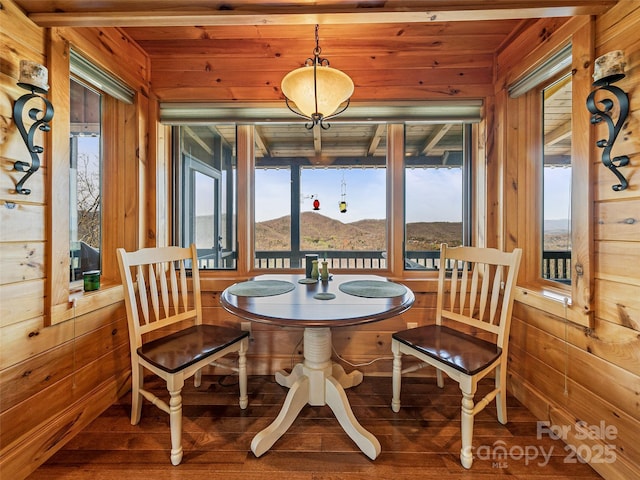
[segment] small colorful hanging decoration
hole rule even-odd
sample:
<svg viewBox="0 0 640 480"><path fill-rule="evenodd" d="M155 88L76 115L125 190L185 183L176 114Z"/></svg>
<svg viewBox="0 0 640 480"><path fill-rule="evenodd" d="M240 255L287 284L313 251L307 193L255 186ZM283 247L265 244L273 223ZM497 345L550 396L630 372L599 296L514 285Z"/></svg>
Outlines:
<svg viewBox="0 0 640 480"><path fill-rule="evenodd" d="M339 209L341 213L345 213L347 212L346 191L346 182L344 178L344 172L343 174L341 186L341 200L339 203Z"/></svg>
<svg viewBox="0 0 640 480"><path fill-rule="evenodd" d="M313 203L313 210L320 210L320 201L316 198L314 198Z"/></svg>

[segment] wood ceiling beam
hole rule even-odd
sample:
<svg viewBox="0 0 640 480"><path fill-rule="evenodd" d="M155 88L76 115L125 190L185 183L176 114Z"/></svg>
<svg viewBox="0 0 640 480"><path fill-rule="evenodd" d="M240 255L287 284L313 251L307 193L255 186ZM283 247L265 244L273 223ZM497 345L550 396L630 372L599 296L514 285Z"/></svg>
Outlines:
<svg viewBox="0 0 640 480"><path fill-rule="evenodd" d="M401 2L390 7L376 8L359 7L352 4L317 5L289 4L281 7L256 5L242 6L230 2L227 10L177 10L180 6L176 0L176 10L153 11L149 9L135 11L117 10L118 2L112 2L113 9L105 12L105 2L101 2L103 11L92 11L82 10L62 12L43 12L30 11L26 5L29 18L41 27L67 26L71 27L106 26L118 27L149 26L175 26L260 25L353 24L416 23L519 19L574 16L581 15L599 15L615 5L617 0L542 0L535 2L528 0L494 0L490 3L483 0L456 1L445 4L440 0L431 0L420 2Z"/></svg>
<svg viewBox="0 0 640 480"><path fill-rule="evenodd" d="M418 150L419 154L424 155L428 155L435 147L445 134L449 131L453 124L443 124L439 128L435 128L431 135L426 139L423 147Z"/></svg>
<svg viewBox="0 0 640 480"><path fill-rule="evenodd" d="M572 125L570 120L555 129L544 135L544 140L545 146L551 146L571 136L572 130Z"/></svg>
<svg viewBox="0 0 640 480"><path fill-rule="evenodd" d="M375 132L368 147L367 156L371 156L374 155L383 136L386 135L386 124L378 124Z"/></svg>
<svg viewBox="0 0 640 480"><path fill-rule="evenodd" d="M262 128L256 125L254 129L254 134L257 152L259 156L266 157L270 157L271 155L270 149L264 139L264 136L262 132Z"/></svg>
<svg viewBox="0 0 640 480"><path fill-rule="evenodd" d="M204 150L210 155L213 156L213 151L210 146L205 143L199 135L195 132L194 132L192 128L188 126L184 126L186 127L183 127L185 132L186 133Z"/></svg>

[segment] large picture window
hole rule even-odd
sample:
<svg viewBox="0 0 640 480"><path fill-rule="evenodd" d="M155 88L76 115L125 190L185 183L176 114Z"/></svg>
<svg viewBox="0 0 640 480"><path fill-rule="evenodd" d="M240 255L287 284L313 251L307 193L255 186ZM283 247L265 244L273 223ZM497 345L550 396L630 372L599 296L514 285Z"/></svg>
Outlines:
<svg viewBox="0 0 640 480"><path fill-rule="evenodd" d="M359 268L382 269L387 267L386 124L335 123L327 130L313 132L304 129L300 124L265 126L257 127L255 155L255 232L255 268L300 268L306 254L314 254L327 259L330 268Z"/></svg>
<svg viewBox="0 0 640 480"><path fill-rule="evenodd" d="M195 240L200 254L201 268L218 269L235 268L239 274L249 276L271 271L292 270L304 271L306 255L313 254L328 261L330 271L355 272L369 270L385 275L425 276L424 270L435 270L440 242L454 245L471 244L473 234L471 160L472 124L480 119L480 102L464 102L447 105L439 104L392 108L386 107L349 108L350 114L334 120L328 128L310 127L277 109L250 107L228 108L224 106L205 108L195 105L161 104L161 119L173 127L173 242L185 245ZM429 240L420 237L425 223L431 223ZM204 223L202 215L210 217Z"/></svg>

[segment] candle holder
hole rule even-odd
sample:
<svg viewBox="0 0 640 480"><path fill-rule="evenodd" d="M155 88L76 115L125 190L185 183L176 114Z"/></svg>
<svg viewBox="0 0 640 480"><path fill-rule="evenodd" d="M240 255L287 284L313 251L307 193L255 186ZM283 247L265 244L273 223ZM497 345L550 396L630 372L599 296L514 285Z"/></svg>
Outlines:
<svg viewBox="0 0 640 480"><path fill-rule="evenodd" d="M611 158L611 151L618 135L624 124L629 112L629 102L627 94L621 89L613 84L625 77L624 70L624 56L622 51L613 51L596 59L594 71L594 79L593 86L598 88L589 94L586 103L587 108L592 115L590 123L595 124L605 121L608 128L608 138L599 140L595 143L599 148L603 148L602 162L618 179L620 183L612 186L613 191L620 191L628 188L628 182L618 169L629 164L629 158L626 154ZM611 95L596 102L595 97L600 92L607 92ZM614 123L613 112L616 105L618 106L618 112ZM602 106L601 110L598 105Z"/></svg>
<svg viewBox="0 0 640 480"><path fill-rule="evenodd" d="M39 168L41 163L39 155L44 151L43 147L34 145L34 137L37 129L46 132L50 131L49 122L53 119L54 111L52 104L45 97L38 95L48 93L48 72L45 67L32 61L22 60L20 64L20 78L17 85L31 92L17 99L13 108L13 119L31 156L31 163L20 161L14 162L14 170L26 173L16 185L16 193L20 194L29 195L31 190L23 187L25 183ZM34 106L28 109L27 117L33 121L28 129L25 125L23 115L29 102L41 102L44 106L43 110Z"/></svg>

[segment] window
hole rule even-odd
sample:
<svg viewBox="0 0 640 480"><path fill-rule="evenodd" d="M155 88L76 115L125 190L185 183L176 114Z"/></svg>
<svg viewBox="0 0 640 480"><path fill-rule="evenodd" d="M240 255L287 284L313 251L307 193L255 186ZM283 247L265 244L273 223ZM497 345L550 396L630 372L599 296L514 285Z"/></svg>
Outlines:
<svg viewBox="0 0 640 480"><path fill-rule="evenodd" d="M468 190L469 180L469 168L465 143L469 136L465 124L416 124L408 123L405 127L405 150L404 197L405 209L404 264L406 270L438 269L439 249L441 243L446 243L450 246L470 245L469 234L471 230L468 219L470 210Z"/></svg>
<svg viewBox="0 0 640 480"><path fill-rule="evenodd" d="M175 234L180 245L185 246L195 243L198 250L199 269L235 269L237 257L236 252L236 222L235 195L236 169L235 150L236 139L235 124L224 125L197 125L174 127L176 151L175 158L180 159L175 165L175 189L179 211Z"/></svg>
<svg viewBox="0 0 640 480"><path fill-rule="evenodd" d="M133 91L119 80L104 71L71 49L69 95L70 101L69 112L70 118L69 153L69 237L70 269L69 278L72 283L82 280L84 272L97 270L102 271L104 260L101 254L104 250L103 245L103 205L107 205L103 185L103 178L108 156L109 172L114 172L115 157L121 154L114 146L113 141L123 143L125 138L122 132L125 122L124 105L131 105L133 101ZM117 194L111 181L109 198ZM105 138L109 138L109 147L104 146ZM112 272L107 271L107 276L113 276ZM72 288L79 288L79 283Z"/></svg>
<svg viewBox="0 0 640 480"><path fill-rule="evenodd" d="M542 136L543 143L542 154L543 171L542 188L542 267L541 274L543 278L567 284L571 284L571 182L572 174L571 143L572 121L571 123L572 91L571 74L566 74L560 79L545 86L542 90L541 98L543 115Z"/></svg>
<svg viewBox="0 0 640 480"><path fill-rule="evenodd" d="M455 197L455 216L444 217L446 222L455 223L455 241L450 235L445 238L449 243L470 244L473 231L471 211L472 192L470 152L472 123L479 122L482 102L474 101L430 102L393 105L363 106L351 105L346 112L332 121L329 129L306 129L304 122L295 120L285 107L160 103L160 121L172 128L173 159L172 164L173 184L172 235L184 244L199 230L190 218L200 202L194 195L198 177L214 191L218 181L222 186L222 199L215 193L209 195L225 212L222 231L223 268L232 268L226 261L232 259L237 274L250 276L270 271L304 268L305 254L315 254L328 260L331 271L373 270L385 275L425 278L424 266L413 272L408 271L403 258L419 253L415 248L404 249L405 219L405 128L410 129L408 157L423 161L424 165L413 165L415 174L424 167L430 176L428 189L412 183L411 188L423 194L440 186L439 174L451 174L456 185L449 193ZM428 200L425 195L410 207L412 217L431 222L442 221L438 213L438 199ZM216 129L232 154L230 167L218 166L206 150L213 150L208 139ZM435 203L429 215L420 210L426 200ZM215 257L211 244L205 248ZM216 268L212 259L206 267ZM224 233L225 223L231 227ZM421 154L413 153L419 147Z"/></svg>
<svg viewBox="0 0 640 480"><path fill-rule="evenodd" d="M518 300L583 326L592 326L592 308L594 281L592 270L593 248L592 224L593 220L592 130L589 115L585 113L585 100L592 88L591 68L593 64L593 24L587 20L577 23L568 40L565 35L552 37L544 50L528 56L510 70L520 73L508 89L509 97L504 110L495 116L504 115L504 143L497 148L504 154L505 190L507 197L504 206L509 222L505 230L506 245L515 243L524 249L523 264L520 271ZM518 155L518 162L511 162L509 155Z"/></svg>
<svg viewBox="0 0 640 480"><path fill-rule="evenodd" d="M532 120L528 131L524 129L521 140L530 153L530 161L523 164L528 167L524 171L532 186L524 191L527 196L526 203L528 210L525 217L532 220L525 224L529 230L525 236L531 240L526 245L529 257L535 259L536 271L527 270L528 283L555 286L562 290L571 284L572 258L572 236L571 221L574 208L572 204L572 191L576 181L574 177L572 136L573 130L572 114L573 106L572 44L567 44L541 62L539 67L519 81L509 91L512 98L519 99L521 109L528 111Z"/></svg>
<svg viewBox="0 0 640 480"><path fill-rule="evenodd" d="M255 248L254 268L301 268L305 254L317 254L328 261L330 268L359 268L382 269L387 267L386 124L335 123L327 130L309 131L297 123L256 127L255 167Z"/></svg>
<svg viewBox="0 0 640 480"><path fill-rule="evenodd" d="M113 56L116 60L106 62L113 70L103 69L77 53L89 41L79 35L73 44L61 36L53 35L51 41L50 70L56 73L49 94L52 104L61 106L56 112L56 126L51 135L51 154L47 172L49 196L48 220L52 233L48 238L49 263L45 325L57 324L112 303L121 292L120 279L115 252L119 246L131 250L146 244L146 219L142 212L145 204L142 197L145 193L140 187L145 180L146 141L136 120L141 107L136 103L141 97L116 76L114 72L128 73L118 62L118 52ZM100 269L100 289L82 294L82 271ZM115 225L119 228L106 228Z"/></svg>
<svg viewBox="0 0 640 480"><path fill-rule="evenodd" d="M72 79L70 85L70 119L70 193L70 282L82 280L84 272L100 269L101 231L101 176L102 168L101 151L101 94L77 81Z"/></svg>
<svg viewBox="0 0 640 480"><path fill-rule="evenodd" d="M287 257L288 262L290 258L289 253L292 249L292 197L292 168L285 166L274 168L261 168L256 165L255 174L255 203L254 207L255 217L254 233L255 239L255 251L260 252L259 256L276 255L279 251L281 258ZM262 266L259 257L256 261L258 267ZM264 262L265 266L269 262Z"/></svg>

